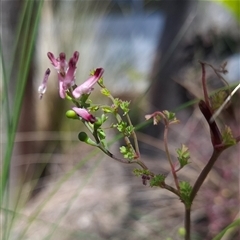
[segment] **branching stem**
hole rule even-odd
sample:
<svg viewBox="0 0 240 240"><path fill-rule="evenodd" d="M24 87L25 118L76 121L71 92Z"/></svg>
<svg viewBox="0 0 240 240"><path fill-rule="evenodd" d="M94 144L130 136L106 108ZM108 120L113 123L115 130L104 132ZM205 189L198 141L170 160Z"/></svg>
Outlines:
<svg viewBox="0 0 240 240"><path fill-rule="evenodd" d="M165 128L164 131L164 144L166 155L170 165L172 174L174 179L175 184L179 192L180 189L178 180L175 169L172 162L168 147L168 127L169 127L168 123L164 117Z"/></svg>
<svg viewBox="0 0 240 240"><path fill-rule="evenodd" d="M221 150L216 150L215 148L212 154L212 155L207 164L203 169L197 179L193 187L192 191L190 195L190 199L188 199L192 202L194 199L201 186L205 180L207 176L211 170L214 164L222 152Z"/></svg>
<svg viewBox="0 0 240 240"><path fill-rule="evenodd" d="M132 132L133 139L134 141L135 151L137 155L137 158L140 158L140 152L138 143L136 134L134 130ZM127 119L130 126L133 127L131 120L128 114L126 114Z"/></svg>

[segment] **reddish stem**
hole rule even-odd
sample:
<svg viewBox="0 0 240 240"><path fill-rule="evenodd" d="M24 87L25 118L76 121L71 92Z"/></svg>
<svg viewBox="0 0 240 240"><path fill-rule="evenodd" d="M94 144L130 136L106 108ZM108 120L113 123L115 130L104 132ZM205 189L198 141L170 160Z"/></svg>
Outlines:
<svg viewBox="0 0 240 240"><path fill-rule="evenodd" d="M164 121L165 125L164 136L164 142L165 150L167 157L168 160L170 165L172 174L174 179L175 184L179 192L180 188L176 172L170 156L168 146L168 142L167 138L168 132L168 126L169 126L167 121L166 120L165 118Z"/></svg>

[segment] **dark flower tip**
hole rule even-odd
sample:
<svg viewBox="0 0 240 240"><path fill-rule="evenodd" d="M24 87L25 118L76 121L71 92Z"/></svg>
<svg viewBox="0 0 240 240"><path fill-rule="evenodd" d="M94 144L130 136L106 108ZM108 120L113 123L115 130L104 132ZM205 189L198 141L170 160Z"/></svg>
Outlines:
<svg viewBox="0 0 240 240"><path fill-rule="evenodd" d="M91 123L92 123L92 124L96 122L96 119L91 113L87 120Z"/></svg>
<svg viewBox="0 0 240 240"><path fill-rule="evenodd" d="M100 78L103 74L104 73L104 69L102 68L97 68L94 73L95 76Z"/></svg>
<svg viewBox="0 0 240 240"><path fill-rule="evenodd" d="M65 52L64 54L63 52L59 54L59 59L61 60L65 60L66 57Z"/></svg>
<svg viewBox="0 0 240 240"><path fill-rule="evenodd" d="M75 51L73 55L73 57L77 62L79 58L79 52L77 51Z"/></svg>
<svg viewBox="0 0 240 240"><path fill-rule="evenodd" d="M48 52L47 55L50 59L54 57L54 54L50 52Z"/></svg>
<svg viewBox="0 0 240 240"><path fill-rule="evenodd" d="M50 75L50 71L51 72L49 68L48 68L45 73L46 75Z"/></svg>

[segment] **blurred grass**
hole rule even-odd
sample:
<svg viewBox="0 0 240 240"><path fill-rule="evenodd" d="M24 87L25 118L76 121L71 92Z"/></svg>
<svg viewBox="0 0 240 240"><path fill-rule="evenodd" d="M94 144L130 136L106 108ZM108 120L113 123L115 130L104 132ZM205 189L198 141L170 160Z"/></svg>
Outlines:
<svg viewBox="0 0 240 240"><path fill-rule="evenodd" d="M88 161L94 156L100 152L97 150L93 150L91 153L84 158L74 167L69 171L63 175L63 176L55 185L55 186L52 191L49 195L48 198L43 201L32 214L31 217L29 217L27 226L23 229L18 239L20 240L24 239L26 233L31 225L36 219L46 204L55 194L60 188L64 182L65 182L80 168L85 165L87 161ZM92 170L93 171L89 171L88 175L83 183L84 184L80 184L79 191L83 188L88 181L94 171L98 165L97 163ZM74 198L68 204L68 208L64 211L62 211L61 218L60 216L59 220L60 222L62 218L66 213L68 209L71 206L71 202L78 196L79 193L78 190ZM55 226L52 229L52 230L47 237L47 239L49 239L56 229L58 225L58 221Z"/></svg>
<svg viewBox="0 0 240 240"><path fill-rule="evenodd" d="M39 1L37 4L32 1L23 1L23 6L19 21L19 25L17 29L16 39L12 58L11 56L12 61L8 63L10 66L9 72L7 72L5 67L6 63L2 53L3 71L3 86L4 91L2 101L2 107L4 105L3 116L6 116L7 142L3 160L3 166L1 170L1 178L0 201L0 205L3 206L5 201L6 206L8 207L9 201L9 191L8 187L9 181L9 175L11 160L16 132L20 114L24 92L33 53L34 42L35 42L37 33L38 25L40 18L43 1ZM9 92L9 88L11 87L11 76L13 72L17 72L16 87L15 97L13 101L12 114L10 111L11 107L9 103L9 98L13 96L8 96ZM8 239L8 235L11 229L11 224L13 221L8 222L9 218L7 212L5 212L4 231L3 239ZM19 59L19 64L17 69L13 69L15 59ZM33 11L33 7L36 7L36 11L37 12ZM12 218L13 220L14 216L13 214ZM4 47L2 45L1 49Z"/></svg>
<svg viewBox="0 0 240 240"><path fill-rule="evenodd" d="M231 235L225 239L230 239L232 235L231 236L232 231L233 233L239 229L240 225L240 219L237 219L235 220L224 229L216 236L212 239L215 240L221 240L224 236L228 234L229 235Z"/></svg>

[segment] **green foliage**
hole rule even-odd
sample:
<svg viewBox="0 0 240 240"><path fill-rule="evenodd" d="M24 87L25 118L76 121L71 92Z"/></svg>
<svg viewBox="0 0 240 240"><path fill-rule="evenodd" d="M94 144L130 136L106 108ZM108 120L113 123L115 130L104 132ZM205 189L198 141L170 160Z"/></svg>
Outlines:
<svg viewBox="0 0 240 240"><path fill-rule="evenodd" d="M192 201L191 203L189 199L192 189L192 187L188 182L182 181L179 183L180 189L180 194L181 200L185 203L187 207L190 207L192 203Z"/></svg>
<svg viewBox="0 0 240 240"><path fill-rule="evenodd" d="M108 118L109 117L104 114L102 114L101 117L102 123L106 122Z"/></svg>
<svg viewBox="0 0 240 240"><path fill-rule="evenodd" d="M93 105L89 107L88 106L88 110L91 112L95 112L99 110L99 106L94 105L96 106Z"/></svg>
<svg viewBox="0 0 240 240"><path fill-rule="evenodd" d="M99 86L103 88L104 87L103 78L102 76L98 81L98 84L101 85Z"/></svg>
<svg viewBox="0 0 240 240"><path fill-rule="evenodd" d="M101 127L102 125L102 120L101 119L97 117L96 120L96 122L92 125L94 125L94 129L95 131Z"/></svg>
<svg viewBox="0 0 240 240"><path fill-rule="evenodd" d="M170 124L171 123L177 123L178 121L174 112L170 112L166 110L164 110L163 113Z"/></svg>
<svg viewBox="0 0 240 240"><path fill-rule="evenodd" d="M163 185L164 185L166 176L162 175L164 174L161 174L157 175L152 178L151 178L150 182L150 186L153 187L155 186L160 187Z"/></svg>
<svg viewBox="0 0 240 240"><path fill-rule="evenodd" d="M124 133L126 129L127 125L127 123L123 121L119 122L121 123L113 124L113 127L117 128L117 129L120 133Z"/></svg>
<svg viewBox="0 0 240 240"><path fill-rule="evenodd" d="M213 94L210 98L211 106L214 111L216 111L220 106L221 108L221 106L227 97L228 95L226 90L221 90Z"/></svg>
<svg viewBox="0 0 240 240"><path fill-rule="evenodd" d="M103 115L99 118L100 117L96 117L96 122L94 124L94 130L96 130L100 128L104 122L107 122L105 121L109 118L104 114L101 114Z"/></svg>
<svg viewBox="0 0 240 240"><path fill-rule="evenodd" d="M188 164L189 164L190 154L188 149L187 146L186 147L183 143L181 147L182 148L177 149L177 152L178 158L181 168Z"/></svg>
<svg viewBox="0 0 240 240"><path fill-rule="evenodd" d="M236 144L236 139L234 138L231 130L230 127L226 126L225 127L223 131L222 130L223 143L228 146L231 146Z"/></svg>
<svg viewBox="0 0 240 240"><path fill-rule="evenodd" d="M92 104L88 103L92 101L88 99L90 95L91 94L82 94L81 98L78 100L79 103L81 107L87 108L90 107L90 106Z"/></svg>
<svg viewBox="0 0 240 240"><path fill-rule="evenodd" d="M36 42L35 40L38 32L38 25L40 21L41 12L43 4L43 1L38 1L36 6L34 1L23 1L22 6L20 10L19 19L17 19L18 26L17 27L16 35L14 35L15 40L16 40L12 47L13 49L13 54L11 60L7 62L2 52L2 47L1 49L2 71L3 72L2 77L3 86L1 107L2 106L4 112L0 112L6 116L6 128L7 136L6 151L1 153L4 154L2 164L0 180L1 184L0 189L0 204L2 207L3 199L7 194L8 188L9 176L10 170L9 172L16 131L18 126L18 125L23 97L25 93L25 87L29 75L29 71ZM9 90L8 88L12 86L12 80L11 78L13 71L16 72L16 82L13 89L17 89L11 98L12 106L10 106L9 98L8 94ZM18 63L16 69L14 66L14 61L20 60ZM7 64L8 68L5 68L5 64ZM9 113L11 108L11 114Z"/></svg>
<svg viewBox="0 0 240 240"><path fill-rule="evenodd" d="M122 99L116 98L114 100L114 104L117 109L120 105L122 101L120 100Z"/></svg>
<svg viewBox="0 0 240 240"><path fill-rule="evenodd" d="M133 131L134 131L134 127L132 126L127 126L129 125L125 122L123 121L119 122L121 123L113 124L113 127L117 128L117 129L119 132L124 134L124 136L126 136L130 137Z"/></svg>
<svg viewBox="0 0 240 240"><path fill-rule="evenodd" d="M129 108L130 102L128 101L121 101L120 104L120 108L124 111L123 116L124 116L128 113L130 109Z"/></svg>
<svg viewBox="0 0 240 240"><path fill-rule="evenodd" d="M98 136L100 140L105 140L106 138L106 133L102 130L104 129L98 129L97 132Z"/></svg>
<svg viewBox="0 0 240 240"><path fill-rule="evenodd" d="M118 149L120 149L120 151L125 159L130 159L130 160L134 159L135 155L133 148L129 146L122 146Z"/></svg>
<svg viewBox="0 0 240 240"><path fill-rule="evenodd" d="M135 128L132 126L127 126L125 130L125 136L126 136L130 137Z"/></svg>
<svg viewBox="0 0 240 240"><path fill-rule="evenodd" d="M166 117L169 121L172 121L176 119L175 114L175 113L167 111L168 110L164 110L163 112Z"/></svg>
<svg viewBox="0 0 240 240"><path fill-rule="evenodd" d="M105 106L101 107L101 108L104 113L113 113L114 111L112 107L108 106Z"/></svg>
<svg viewBox="0 0 240 240"><path fill-rule="evenodd" d="M109 90L106 88L102 88L101 91L101 93L105 96L109 97L111 95Z"/></svg>

